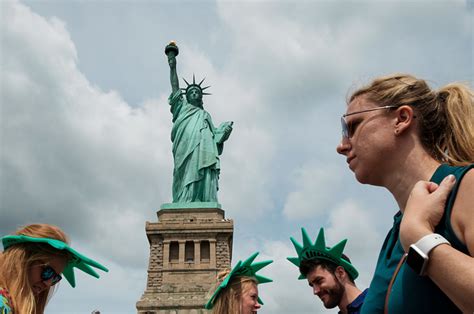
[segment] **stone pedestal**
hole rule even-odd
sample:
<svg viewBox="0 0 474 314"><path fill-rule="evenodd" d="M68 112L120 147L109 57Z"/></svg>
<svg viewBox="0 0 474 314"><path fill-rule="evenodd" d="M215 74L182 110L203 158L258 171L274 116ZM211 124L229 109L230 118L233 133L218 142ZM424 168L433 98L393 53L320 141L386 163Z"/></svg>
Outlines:
<svg viewBox="0 0 474 314"><path fill-rule="evenodd" d="M217 273L222 270L231 266L233 231L233 220L225 219L223 210L219 208L207 208L201 203L197 203L192 209L192 203L183 208L170 208L169 204L164 204L158 214L158 223L146 222L146 232L150 245L150 253L147 284L145 291L141 298L136 304L138 314L191 314L208 313L203 307L207 301L209 290L215 285Z"/></svg>

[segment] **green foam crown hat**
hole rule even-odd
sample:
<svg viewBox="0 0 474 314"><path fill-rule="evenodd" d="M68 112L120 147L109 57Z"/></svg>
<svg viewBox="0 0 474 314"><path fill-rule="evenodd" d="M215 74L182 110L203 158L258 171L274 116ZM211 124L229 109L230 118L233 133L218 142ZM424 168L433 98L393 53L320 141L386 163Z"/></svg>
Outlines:
<svg viewBox="0 0 474 314"><path fill-rule="evenodd" d="M16 244L28 242L37 243L46 243L58 250L63 250L67 251L71 254L72 258L65 267L63 274L72 287L76 287L75 281L74 268L77 268L96 278L100 277L92 267L100 269L108 273L108 269L97 262L81 254L67 245L67 244L57 239L45 238L39 238L22 235L9 235L3 237L2 240L4 250L8 249L11 246Z"/></svg>
<svg viewBox="0 0 474 314"><path fill-rule="evenodd" d="M346 245L347 239L341 241L331 248L327 247L325 242L324 229L321 227L314 245L312 242L305 229L301 228L302 232L303 246L292 237L289 238L293 244L298 255L298 257L286 257L290 262L299 267L302 261L305 260L320 259L332 262L339 266L342 266L351 277L352 279L356 279L358 276L358 272L352 264L342 256L345 245ZM300 274L299 279L306 279L304 275Z"/></svg>
<svg viewBox="0 0 474 314"><path fill-rule="evenodd" d="M259 270L263 268L273 262L273 260L269 260L260 262L252 263L260 252L256 252L243 262L239 260L238 262L230 272L224 279L222 283L218 286L216 290L206 304L204 309L212 309L217 298L220 292L227 287L232 278L244 276L249 277L253 277L260 284L271 282L274 280L256 274ZM258 302L263 305L262 299L258 298Z"/></svg>

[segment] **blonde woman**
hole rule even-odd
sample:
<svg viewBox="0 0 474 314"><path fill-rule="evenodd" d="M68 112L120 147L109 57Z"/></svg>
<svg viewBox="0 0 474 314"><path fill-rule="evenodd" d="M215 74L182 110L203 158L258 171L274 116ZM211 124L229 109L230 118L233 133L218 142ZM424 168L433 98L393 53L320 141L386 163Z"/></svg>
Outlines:
<svg viewBox="0 0 474 314"><path fill-rule="evenodd" d="M384 187L395 197L399 211L395 214L393 226L383 244L372 281L361 313L457 313L474 311L474 209L474 107L472 90L463 84L453 83L436 90L431 89L424 80L405 74L396 74L376 79L352 94L345 114L341 118L343 137L336 151L346 157L348 165L360 183Z"/></svg>
<svg viewBox="0 0 474 314"><path fill-rule="evenodd" d="M259 253L255 253L243 262L239 261L233 269L223 271L218 274L216 287L212 290L213 294L205 306L206 309L212 309L212 314L226 314L230 313L249 314L256 313L261 307L263 303L259 297L257 285L261 283L272 282L271 279L256 274L258 271L272 262L271 260L251 264Z"/></svg>
<svg viewBox="0 0 474 314"><path fill-rule="evenodd" d="M71 285L75 288L75 278L73 268L76 267L95 277L100 277L90 266L95 267L104 271L109 271L105 267L79 253L68 246L68 239L65 233L58 227L46 224L32 224L19 229L13 235L3 236L2 241L4 250L0 255L0 313L5 314L9 313L24 314L43 314L46 306L51 288L61 280L63 274Z"/></svg>

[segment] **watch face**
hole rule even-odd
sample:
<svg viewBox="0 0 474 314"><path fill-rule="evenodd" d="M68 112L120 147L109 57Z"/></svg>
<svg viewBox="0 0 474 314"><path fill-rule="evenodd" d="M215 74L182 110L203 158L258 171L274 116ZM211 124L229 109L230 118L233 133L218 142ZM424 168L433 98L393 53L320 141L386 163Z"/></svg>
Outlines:
<svg viewBox="0 0 474 314"><path fill-rule="evenodd" d="M417 248L413 246L410 246L406 262L417 274L422 275L424 271L424 267L426 262L428 258L426 255Z"/></svg>

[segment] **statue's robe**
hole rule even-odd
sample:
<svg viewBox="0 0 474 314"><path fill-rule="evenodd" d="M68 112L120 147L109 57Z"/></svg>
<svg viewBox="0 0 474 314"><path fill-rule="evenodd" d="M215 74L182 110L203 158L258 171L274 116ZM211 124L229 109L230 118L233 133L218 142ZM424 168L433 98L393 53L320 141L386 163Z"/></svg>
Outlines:
<svg viewBox="0 0 474 314"><path fill-rule="evenodd" d="M173 118L173 126L171 136L171 140L173 144L174 169L173 174L173 186L172 191L174 203L201 202L217 202L218 179L220 170L219 157L223 149L223 143L218 143L221 132L215 128L212 122L210 114L202 108L189 104L179 90L170 95L169 100L170 108Z"/></svg>

